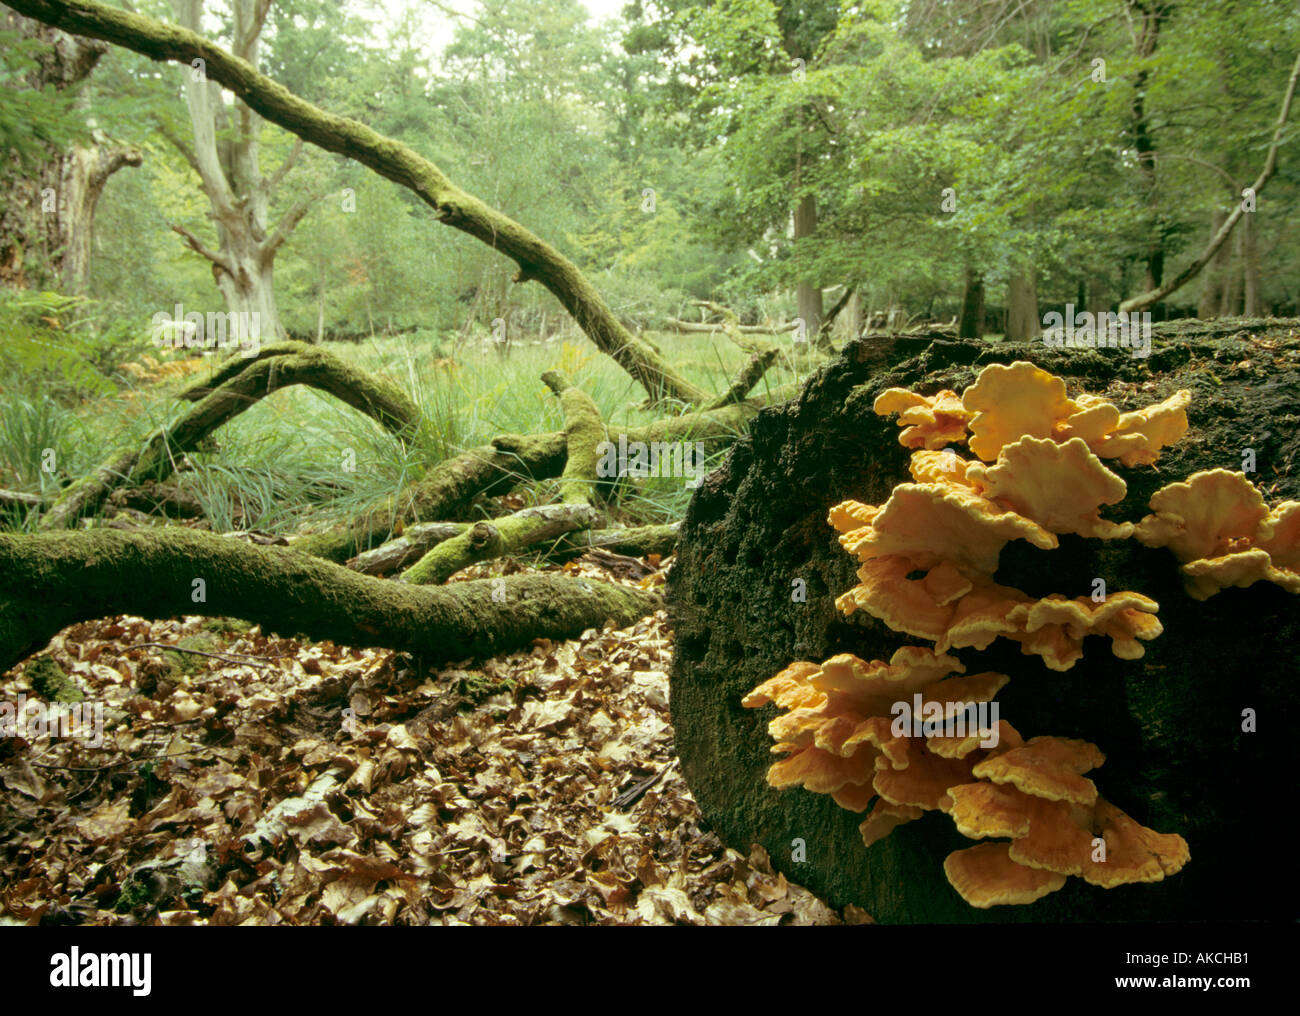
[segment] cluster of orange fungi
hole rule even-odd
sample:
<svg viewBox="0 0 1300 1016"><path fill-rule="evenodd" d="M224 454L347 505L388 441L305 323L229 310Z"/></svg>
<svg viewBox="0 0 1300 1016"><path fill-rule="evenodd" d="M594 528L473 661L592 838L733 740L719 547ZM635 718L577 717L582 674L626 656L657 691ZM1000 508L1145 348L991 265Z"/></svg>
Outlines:
<svg viewBox="0 0 1300 1016"><path fill-rule="evenodd" d="M1106 888L1160 880L1179 871L1190 857L1184 838L1147 829L1101 797L1086 773L1104 763L1104 754L1088 741L1057 737L1023 738L1006 720L977 730L966 721L973 705L991 702L1009 677L991 672L968 675L949 649L984 649L996 638L1012 639L1055 672L1073 667L1087 635L1108 636L1114 656L1131 661L1144 656L1143 642L1161 635L1157 602L1136 591L1116 591L1095 597L1033 596L993 581L1001 548L1018 538L1044 550L1056 549L1060 533L1106 540L1133 538L1176 555L1188 595L1202 600L1225 588L1266 580L1300 594L1300 502L1288 501L1270 510L1245 475L1216 468L1164 487L1149 500L1152 513L1136 524L1106 521L1100 510L1124 500L1127 484L1101 461L1115 458L1126 466L1150 465L1188 430L1186 389L1141 410L1124 413L1098 395L1067 396L1065 382L1029 362L987 366L961 395L947 389L931 396L890 388L873 403L876 414L897 416L900 443L911 450L911 483L900 483L881 507L846 500L829 512L841 544L860 561L859 584L836 600L843 613L862 609L895 630L933 642L935 648L901 647L888 663L841 654L821 663L795 662L745 696L747 708L772 703L785 710L768 724L779 758L767 773L770 785L830 794L839 806L866 815L859 829L867 847L930 809L947 813L963 835L985 842L950 854L943 865L950 884L973 907L1030 903L1062 887L1069 875ZM932 722L919 730L896 723L899 701L919 702ZM949 446L963 443L974 457L964 458Z"/></svg>

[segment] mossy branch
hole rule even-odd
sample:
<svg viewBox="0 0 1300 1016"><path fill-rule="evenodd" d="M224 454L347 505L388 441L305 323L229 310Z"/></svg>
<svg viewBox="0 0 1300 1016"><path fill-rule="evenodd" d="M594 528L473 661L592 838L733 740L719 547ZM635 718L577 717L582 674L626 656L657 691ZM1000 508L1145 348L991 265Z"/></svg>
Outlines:
<svg viewBox="0 0 1300 1016"><path fill-rule="evenodd" d="M464 514L475 497L504 493L519 483L561 476L567 461L565 432L530 435L498 435L490 444L474 448L436 465L419 482L388 498L349 527L303 536L294 541L296 549L340 563L387 541L399 523L446 521ZM710 451L724 448L743 432L759 409L751 403L735 403L715 410L667 418L626 432L629 441L652 442L689 439L703 442Z"/></svg>
<svg viewBox="0 0 1300 1016"><path fill-rule="evenodd" d="M599 410L590 395L573 385L561 371L553 370L543 373L542 380L560 399L565 422L566 462L561 478L560 500L568 504L584 504L595 506L600 502L596 490L596 476L599 457L599 445L606 440L606 429Z"/></svg>
<svg viewBox="0 0 1300 1016"><path fill-rule="evenodd" d="M419 584L441 583L458 571L472 564L519 552L535 544L575 531L589 529L600 517L595 509L583 504L560 504L526 509L509 516L477 523L461 534L439 543L402 574L401 581Z"/></svg>
<svg viewBox="0 0 1300 1016"><path fill-rule="evenodd" d="M208 381L189 387L181 397L199 403L180 419L151 433L140 450L120 452L109 462L64 490L41 519L39 527L46 531L66 528L80 516L93 513L115 489L124 485L164 480L173 472L180 457L196 448L205 437L276 390L300 383L328 393L365 413L399 437L410 437L419 426L420 414L412 401L399 389L358 369L330 353L299 343L284 343L263 351L264 355L252 358L235 357L219 368L220 383Z"/></svg>
<svg viewBox="0 0 1300 1016"><path fill-rule="evenodd" d="M177 527L163 530L61 532L30 535L0 534L0 673L40 649L60 630L75 622L124 613L155 619L191 614L237 617L275 631L359 646L378 646L412 652L430 663L479 658L524 647L539 637L566 639L609 620L624 626L660 607L658 596L606 583L538 574L423 588L365 576L294 550L254 545Z"/></svg>

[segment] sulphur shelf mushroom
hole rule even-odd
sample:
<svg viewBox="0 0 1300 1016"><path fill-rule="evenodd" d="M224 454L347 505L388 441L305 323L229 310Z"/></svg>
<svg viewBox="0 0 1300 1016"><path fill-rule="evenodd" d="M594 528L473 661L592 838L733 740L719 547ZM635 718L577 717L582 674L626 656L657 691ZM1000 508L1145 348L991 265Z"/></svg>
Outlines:
<svg viewBox="0 0 1300 1016"><path fill-rule="evenodd" d="M1195 473L1184 482L1171 484L1157 491L1148 502L1155 513L1144 518L1137 527L1135 537L1147 547L1168 547L1180 562L1185 588L1191 597L1202 601L1230 586L1245 587L1262 580L1273 582L1289 592L1300 593L1300 502L1286 501L1269 510L1260 493L1243 474L1217 469Z"/></svg>
<svg viewBox="0 0 1300 1016"><path fill-rule="evenodd" d="M1269 510L1251 485L1220 469L1165 488L1151 499L1153 514L1137 525L1105 519L1101 512L1126 497L1126 483L1101 460L1116 459L1126 467L1148 466L1187 432L1187 390L1128 413L1092 393L1069 397L1063 380L1026 361L986 367L961 395L947 389L930 395L889 388L872 405L878 415L896 415L913 482L899 484L882 506L847 500L830 509L829 520L842 546L859 560L858 583L835 601L845 614L862 609L897 631L929 640L935 648L901 648L888 663L842 654L820 663L795 662L743 698L746 708L774 704L786 711L768 723L779 758L768 771L769 784L828 794L844 809L866 814L859 831L867 848L928 811L948 813L963 836L987 841L949 855L943 866L952 887L973 907L1031 903L1076 877L1105 888L1164 878L1179 871L1191 856L1182 837L1149 830L1101 797L1087 773L1105 760L1097 746L1079 739L1037 736L1027 741L1004 720L988 731L900 732L888 719L897 702L915 695L949 719L969 703L989 702L1009 678L993 673L967 675L951 649L985 649L996 638L1012 639L1054 671L1075 665L1087 635L1109 636L1113 655L1129 661L1143 656L1142 642L1161 635L1157 602L1136 591L1115 591L1103 597L1032 596L995 580L1001 550L1014 539L1051 552L1064 534L1103 540L1138 539L1149 546L1167 546L1179 557L1192 596L1264 578L1300 592L1300 501ZM965 444L975 459L962 458L950 445Z"/></svg>

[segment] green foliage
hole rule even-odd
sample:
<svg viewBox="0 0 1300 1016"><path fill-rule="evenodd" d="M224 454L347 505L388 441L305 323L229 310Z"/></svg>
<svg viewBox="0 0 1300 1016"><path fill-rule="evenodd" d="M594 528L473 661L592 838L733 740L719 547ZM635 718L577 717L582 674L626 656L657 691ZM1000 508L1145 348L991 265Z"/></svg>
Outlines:
<svg viewBox="0 0 1300 1016"><path fill-rule="evenodd" d="M65 148L75 141L84 138L87 132L83 121L74 108L76 89L56 90L52 84L38 90L30 87L26 79L37 67L36 57L49 48L46 44L9 29L0 29L0 151L16 154L20 170L29 170L47 157L50 147Z"/></svg>
<svg viewBox="0 0 1300 1016"><path fill-rule="evenodd" d="M54 488L56 482L50 470L44 468L47 463L56 468L62 462L60 451L66 446L72 427L71 414L47 395L26 395L14 393L0 400L0 483L25 490ZM47 457L53 451L53 462Z"/></svg>
<svg viewBox="0 0 1300 1016"><path fill-rule="evenodd" d="M104 362L105 352L124 336L124 327L119 323L105 333L96 333L87 312L87 300L51 292L0 291L0 332L6 339L0 346L0 380L5 389L15 392L37 392L62 398L71 398L108 394L115 391L115 385L92 361Z"/></svg>

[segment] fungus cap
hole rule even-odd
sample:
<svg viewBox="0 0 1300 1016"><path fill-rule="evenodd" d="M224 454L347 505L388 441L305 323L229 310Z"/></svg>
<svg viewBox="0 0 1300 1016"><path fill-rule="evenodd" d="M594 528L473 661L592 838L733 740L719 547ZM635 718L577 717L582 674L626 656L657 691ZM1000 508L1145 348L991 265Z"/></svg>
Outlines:
<svg viewBox="0 0 1300 1016"><path fill-rule="evenodd" d="M924 815L924 810L914 806L896 804L879 797L871 811L859 827L864 844L868 847L885 838L898 826L917 819Z"/></svg>
<svg viewBox="0 0 1300 1016"><path fill-rule="evenodd" d="M1086 882L1106 888L1137 882L1154 882L1177 873L1191 858L1186 840L1176 834L1160 834L1140 824L1111 803L1100 798L1094 812L1095 827L1100 829L1106 845L1106 859L1102 862L1086 861L1082 875Z"/></svg>
<svg viewBox="0 0 1300 1016"><path fill-rule="evenodd" d="M1059 889L1065 884L1066 876L1053 872L1025 867L1014 862L1009 855L1010 843L990 841L951 853L944 862L944 870L949 882L969 905L982 909L997 905L1014 905L1031 903Z"/></svg>
<svg viewBox="0 0 1300 1016"><path fill-rule="evenodd" d="M1108 469L1081 438L1072 438L1062 443L1027 436L1001 448L995 465L970 464L964 475L980 487L983 496L1057 534L1072 533L1087 537L1106 539L1122 539L1132 535L1132 523L1119 524L1100 519L1100 507L1123 501L1127 489L1125 482Z"/></svg>
<svg viewBox="0 0 1300 1016"><path fill-rule="evenodd" d="M1096 784L1080 775L1103 764L1106 758L1094 744L1078 739L1042 736L1030 739L1021 747L985 759L973 766L973 776L998 784L1011 785L1024 794L1051 800L1092 806L1097 800Z"/></svg>
<svg viewBox="0 0 1300 1016"><path fill-rule="evenodd" d="M966 427L971 415L965 408L960 397L952 390L944 390L928 397L900 388L891 388L881 393L873 404L873 411L880 416L898 414L897 424L904 428L899 435L899 443L908 448L937 449L951 443L961 443L967 441Z"/></svg>
<svg viewBox="0 0 1300 1016"><path fill-rule="evenodd" d="M1152 465L1158 460L1161 449L1182 439L1188 428L1186 409L1191 397L1190 391L1183 389L1161 402L1138 410L1121 414L1116 427L1092 445L1094 451L1102 458L1118 457L1125 466Z"/></svg>
<svg viewBox="0 0 1300 1016"><path fill-rule="evenodd" d="M1009 365L994 364L985 368L962 396L963 407L973 415L969 425L971 436L968 443L972 452L984 461L994 461L1003 447L1024 437L1051 438L1056 425L1071 415L1074 407L1067 397L1064 381L1027 361L1017 361Z"/></svg>
<svg viewBox="0 0 1300 1016"><path fill-rule="evenodd" d="M1008 541L1021 538L1042 549L1056 549L1059 540L1041 526L965 489L944 484L923 484L899 483L870 525L841 537L841 543L862 561L891 554L903 555L924 569L946 561L960 568L989 575L996 571L999 552Z"/></svg>
<svg viewBox="0 0 1300 1016"><path fill-rule="evenodd" d="M973 753L962 759L944 758L929 751L922 738L909 738L905 740L902 766L882 756L875 759L876 772L873 783L878 795L895 804L915 806L927 810L949 811L953 805L947 791L950 787L972 782L971 768L983 753Z"/></svg>
<svg viewBox="0 0 1300 1016"><path fill-rule="evenodd" d="M1185 481L1167 485L1153 494L1149 504L1154 513L1143 518L1136 528L1135 537L1148 547L1167 546L1181 562L1217 557L1246 548L1269 513L1261 494L1242 474L1219 468L1195 473Z"/></svg>

